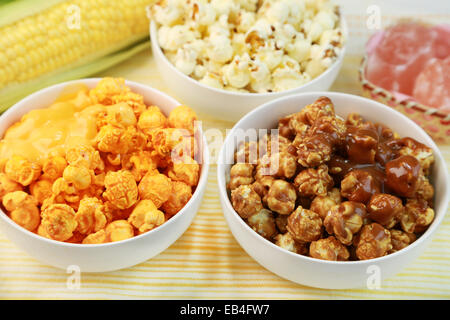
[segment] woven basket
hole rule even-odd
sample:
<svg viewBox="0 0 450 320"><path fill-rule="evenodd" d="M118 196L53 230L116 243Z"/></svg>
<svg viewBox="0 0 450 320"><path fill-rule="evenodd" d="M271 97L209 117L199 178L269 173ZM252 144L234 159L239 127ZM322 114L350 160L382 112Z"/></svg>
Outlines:
<svg viewBox="0 0 450 320"><path fill-rule="evenodd" d="M409 117L424 129L437 143L450 144L450 115L438 110L419 103L418 102L409 100L399 101L388 91L373 84L365 78L365 73L367 57L366 55L362 61L359 71L359 78L363 93L364 96L387 105L399 111Z"/></svg>

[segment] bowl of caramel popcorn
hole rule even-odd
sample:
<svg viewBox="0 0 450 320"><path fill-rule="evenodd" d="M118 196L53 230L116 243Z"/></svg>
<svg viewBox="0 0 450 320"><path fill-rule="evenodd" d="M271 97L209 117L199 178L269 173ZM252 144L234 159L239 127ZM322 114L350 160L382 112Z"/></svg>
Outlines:
<svg viewBox="0 0 450 320"><path fill-rule="evenodd" d="M56 267L65 268L70 265L77 265L82 272L104 272L133 266L158 254L177 240L190 224L199 207L206 183L208 168L208 151L194 111L161 92L147 86L119 78L77 80L55 85L32 94L9 109L0 117L0 196L1 200L0 229L12 242L42 262Z"/></svg>
<svg viewBox="0 0 450 320"><path fill-rule="evenodd" d="M338 289L367 286L374 275L380 280L395 274L419 255L429 241L445 215L450 197L449 177L443 157L434 142L419 126L402 114L380 103L361 97L341 93L325 92L300 94L281 98L258 107L239 121L227 136L219 157L218 180L222 206L225 218L234 236L247 253L264 267L282 277L307 286Z"/></svg>
<svg viewBox="0 0 450 320"><path fill-rule="evenodd" d="M168 0L157 2L150 10L150 32L153 55L162 77L166 80L167 85L185 102L202 112L211 114L219 118L235 121L259 105L279 97L295 93L328 90L338 74L344 57L347 34L347 27L339 8L330 1L265 0L193 1Z"/></svg>

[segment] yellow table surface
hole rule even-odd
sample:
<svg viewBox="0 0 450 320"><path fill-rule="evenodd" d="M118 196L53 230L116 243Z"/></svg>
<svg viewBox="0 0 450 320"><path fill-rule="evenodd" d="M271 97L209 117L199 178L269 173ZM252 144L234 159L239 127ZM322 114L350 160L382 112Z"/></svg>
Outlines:
<svg viewBox="0 0 450 320"><path fill-rule="evenodd" d="M201 207L190 227L176 242L165 251L152 259L131 268L118 271L98 274L81 274L81 289L69 289L66 284L69 275L64 271L42 264L21 250L0 234L0 299L198 299L367 299L389 299L450 298L450 217L448 213L429 246L418 259L398 274L381 282L381 289L324 290L302 286L283 279L265 269L252 259L238 244L229 230L223 215L219 201L216 174L216 165L211 165L208 183ZM126 62L98 75L122 77L149 85L171 94L158 74L149 49ZM350 52L346 57L341 71L331 90L356 94L360 94L357 78L357 71L362 55ZM224 132L226 128L231 128L233 123L216 120L207 115L199 114L205 129L218 128ZM450 145L441 145L440 148L447 162L447 168L450 168ZM350 14L348 20L350 27L363 22L359 16ZM359 36L365 38L366 34L354 34L355 38Z"/></svg>

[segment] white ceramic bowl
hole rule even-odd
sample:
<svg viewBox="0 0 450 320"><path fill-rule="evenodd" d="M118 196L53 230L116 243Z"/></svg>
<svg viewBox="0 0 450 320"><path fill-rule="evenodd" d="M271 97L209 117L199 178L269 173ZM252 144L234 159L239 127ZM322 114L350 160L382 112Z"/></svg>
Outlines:
<svg viewBox="0 0 450 320"><path fill-rule="evenodd" d="M306 84L296 88L280 92L266 93L242 93L213 88L205 85L181 72L167 59L158 43L157 30L156 22L151 21L150 26L150 33L152 50L155 61L160 74L168 86L182 102L190 106L196 110L224 120L236 121L256 107L262 104L280 97L303 92L324 91L328 90L336 78L342 65L345 53L345 45L336 61L325 71L320 75ZM348 43L348 34L345 20L342 16L341 22L343 31Z"/></svg>
<svg viewBox="0 0 450 320"><path fill-rule="evenodd" d="M38 260L50 265L64 269L71 265L78 265L82 272L105 272L129 267L150 259L167 248L179 238L189 226L196 214L201 203L207 180L209 165L209 155L205 139L202 134L203 158L198 186L189 201L181 211L163 225L148 232L126 240L110 243L89 245L65 243L44 238L21 227L11 220L4 212L0 210L0 231L9 238L12 242ZM25 98L13 106L0 117L0 137L14 123L30 110L47 107L65 90L70 86L82 83L91 88L95 86L100 79L84 79L58 84L41 90ZM166 115L180 103L163 93L148 86L126 80L126 84L134 91L144 96L145 103L159 106Z"/></svg>
<svg viewBox="0 0 450 320"><path fill-rule="evenodd" d="M426 246L442 221L446 212L450 196L449 177L443 157L433 140L417 125L411 120L402 114L380 103L357 96L339 93L326 92L300 94L281 98L263 105L254 110L241 119L229 133L225 141L220 154L217 173L221 203L224 215L233 235L242 247L250 256L267 269L284 278L300 284L319 288L340 289L358 287L365 287L369 280L374 280L378 272L382 279L394 275L418 256ZM281 248L260 236L247 225L234 210L227 194L226 183L233 157L233 152L236 148L235 141L232 137L237 129L260 129L275 128L279 118L298 111L304 106L315 101L320 96L327 96L333 101L337 115L344 117L352 112L357 112L370 121L383 123L396 131L402 136L410 136L432 148L435 156L435 162L432 175L432 182L435 188L435 219L424 234L416 241L404 249L392 254L371 260L339 262L326 261L296 254Z"/></svg>

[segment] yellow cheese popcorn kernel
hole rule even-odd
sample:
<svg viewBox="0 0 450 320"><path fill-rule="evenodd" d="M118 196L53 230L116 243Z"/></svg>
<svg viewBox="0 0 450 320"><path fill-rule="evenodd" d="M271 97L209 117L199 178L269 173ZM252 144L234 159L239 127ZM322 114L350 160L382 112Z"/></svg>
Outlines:
<svg viewBox="0 0 450 320"><path fill-rule="evenodd" d="M135 125L137 121L136 116L132 108L126 102L121 102L107 107L107 113L105 121L110 123L126 127L127 126L131 126Z"/></svg>
<svg viewBox="0 0 450 320"><path fill-rule="evenodd" d="M19 183L24 186L30 185L33 181L37 180L41 173L41 167L38 163L34 163L29 161L25 158L21 156L15 156L14 156L6 162L5 169L5 173L7 177L14 181Z"/></svg>
<svg viewBox="0 0 450 320"><path fill-rule="evenodd" d="M38 226L37 233L37 234L41 236L46 238L51 239L51 238L48 234L43 224L42 223Z"/></svg>
<svg viewBox="0 0 450 320"><path fill-rule="evenodd" d="M140 199L144 199L151 200L158 209L162 204L167 201L169 197L172 192L172 185L170 179L166 175L158 173L150 172L145 175L140 182L138 186L139 193Z"/></svg>
<svg viewBox="0 0 450 320"><path fill-rule="evenodd" d="M119 127L109 124L100 128L100 129L95 139L96 144L98 149L103 152L108 152L116 154L124 154L142 147L146 144L146 139L143 133L137 131L137 129L133 126L129 126L125 128Z"/></svg>
<svg viewBox="0 0 450 320"><path fill-rule="evenodd" d="M192 193L191 187L185 183L180 181L172 181L172 187L173 191L171 192L169 197L167 201L162 205L162 210L169 216L173 216L184 207L191 197Z"/></svg>
<svg viewBox="0 0 450 320"><path fill-rule="evenodd" d="M161 225L165 222L165 217L163 212L157 209L154 203L150 200L141 200L136 206L128 219L129 224L130 223L142 233L149 231Z"/></svg>
<svg viewBox="0 0 450 320"><path fill-rule="evenodd" d="M103 229L93 233L92 233L87 236L83 239L82 244L98 244L105 243L106 241L106 233L104 229Z"/></svg>
<svg viewBox="0 0 450 320"><path fill-rule="evenodd" d="M73 185L76 189L81 190L87 189L90 185L92 181L91 178L91 174L89 170L85 167L78 167L71 165L70 165L65 168L63 175L64 180Z"/></svg>
<svg viewBox="0 0 450 320"><path fill-rule="evenodd" d="M140 181L148 172L151 172L157 169L158 163L154 160L150 151L145 151L141 150L139 151L122 156L122 168L131 171L136 181Z"/></svg>
<svg viewBox="0 0 450 320"><path fill-rule="evenodd" d="M168 118L169 126L173 128L180 128L188 130L192 135L194 132L194 123L197 119L196 113L190 108L184 105L180 105L171 111Z"/></svg>
<svg viewBox="0 0 450 320"><path fill-rule="evenodd" d="M21 226L28 230L33 231L39 226L40 222L40 217L39 210L37 206L37 201L31 196L25 192L21 191L15 191L9 193L4 196L2 201L3 205L7 211L9 211L11 219Z"/></svg>
<svg viewBox="0 0 450 320"><path fill-rule="evenodd" d="M183 182L190 186L194 186L198 183L200 167L198 163L193 159L189 157L183 157L182 160L174 162L167 170L167 174L170 179Z"/></svg>
<svg viewBox="0 0 450 320"><path fill-rule="evenodd" d="M78 244L82 242L82 241L85 237L85 235L80 233L76 231L74 231L73 236L67 240L66 241L66 242L71 243L78 243Z"/></svg>
<svg viewBox="0 0 450 320"><path fill-rule="evenodd" d="M138 189L133 174L129 171L125 170L121 170L116 172L107 172L105 179L105 186L106 190L103 194L103 197L108 201L115 207L119 209L125 209L129 208L134 205L137 201L138 197Z"/></svg>
<svg viewBox="0 0 450 320"><path fill-rule="evenodd" d="M4 196L8 193L15 191L21 191L23 187L18 183L14 181L7 177L5 173L0 173L0 200L2 200Z"/></svg>
<svg viewBox="0 0 450 320"><path fill-rule="evenodd" d="M125 85L125 80L122 78L113 78L107 77L100 80L96 87L90 90L89 95L93 102L102 104L106 105L110 105L114 103L112 98L128 92L131 90Z"/></svg>
<svg viewBox="0 0 450 320"><path fill-rule="evenodd" d="M43 201L42 208L52 203L66 203L64 202L74 203L79 202L80 198L75 187L71 185L63 178L59 178L52 184L52 194L51 198L46 199ZM40 209L43 210L43 208Z"/></svg>
<svg viewBox="0 0 450 320"><path fill-rule="evenodd" d="M97 171L104 171L104 163L100 156L99 152L91 146L81 145L71 147L66 150L66 159L69 164L74 166L81 167L85 167Z"/></svg>
<svg viewBox="0 0 450 320"><path fill-rule="evenodd" d="M152 131L151 136L151 147L160 155L164 157L171 156L172 150L176 149L178 154L179 153L178 149L184 150L187 145L192 143L192 139L191 135L189 131L185 129L173 128L165 128L163 129L156 129ZM192 147L189 151L193 152Z"/></svg>
<svg viewBox="0 0 450 320"><path fill-rule="evenodd" d="M104 228L107 223L107 219L104 213L103 204L99 199L92 197L88 197L81 200L79 206L78 210L75 215L75 219L78 224L77 231L83 234L90 234L98 231Z"/></svg>
<svg viewBox="0 0 450 320"><path fill-rule="evenodd" d="M62 176L64 170L67 165L67 162L65 158L61 156L52 156L44 160L42 170L43 171L42 178L53 181Z"/></svg>
<svg viewBox="0 0 450 320"><path fill-rule="evenodd" d="M117 104L122 102L127 104L133 111L136 117L139 117L142 112L146 109L146 105L145 105L143 96L139 94L129 91L125 92L120 93L122 94L114 95L112 98L112 102Z"/></svg>
<svg viewBox="0 0 450 320"><path fill-rule="evenodd" d="M132 226L128 221L124 220L115 220L107 225L105 229L106 236L106 240L112 242L124 240L130 238L134 236L134 231Z"/></svg>
<svg viewBox="0 0 450 320"><path fill-rule="evenodd" d="M37 200L38 204L42 204L43 203L45 199L49 198L52 194L52 182L46 179L39 179L31 184L29 188L31 195Z"/></svg>
<svg viewBox="0 0 450 320"><path fill-rule="evenodd" d="M148 135L150 135L151 131L158 128L163 128L167 126L167 119L165 115L161 111L158 107L154 106L149 106L140 116L137 124L138 128Z"/></svg>
<svg viewBox="0 0 450 320"><path fill-rule="evenodd" d="M45 208L45 210L41 213L42 217L42 224L46 232L50 238L56 240L61 241L65 241L72 237L74 232L77 227L77 222L75 219L75 212L73 208L68 205L64 204L51 204Z"/></svg>

